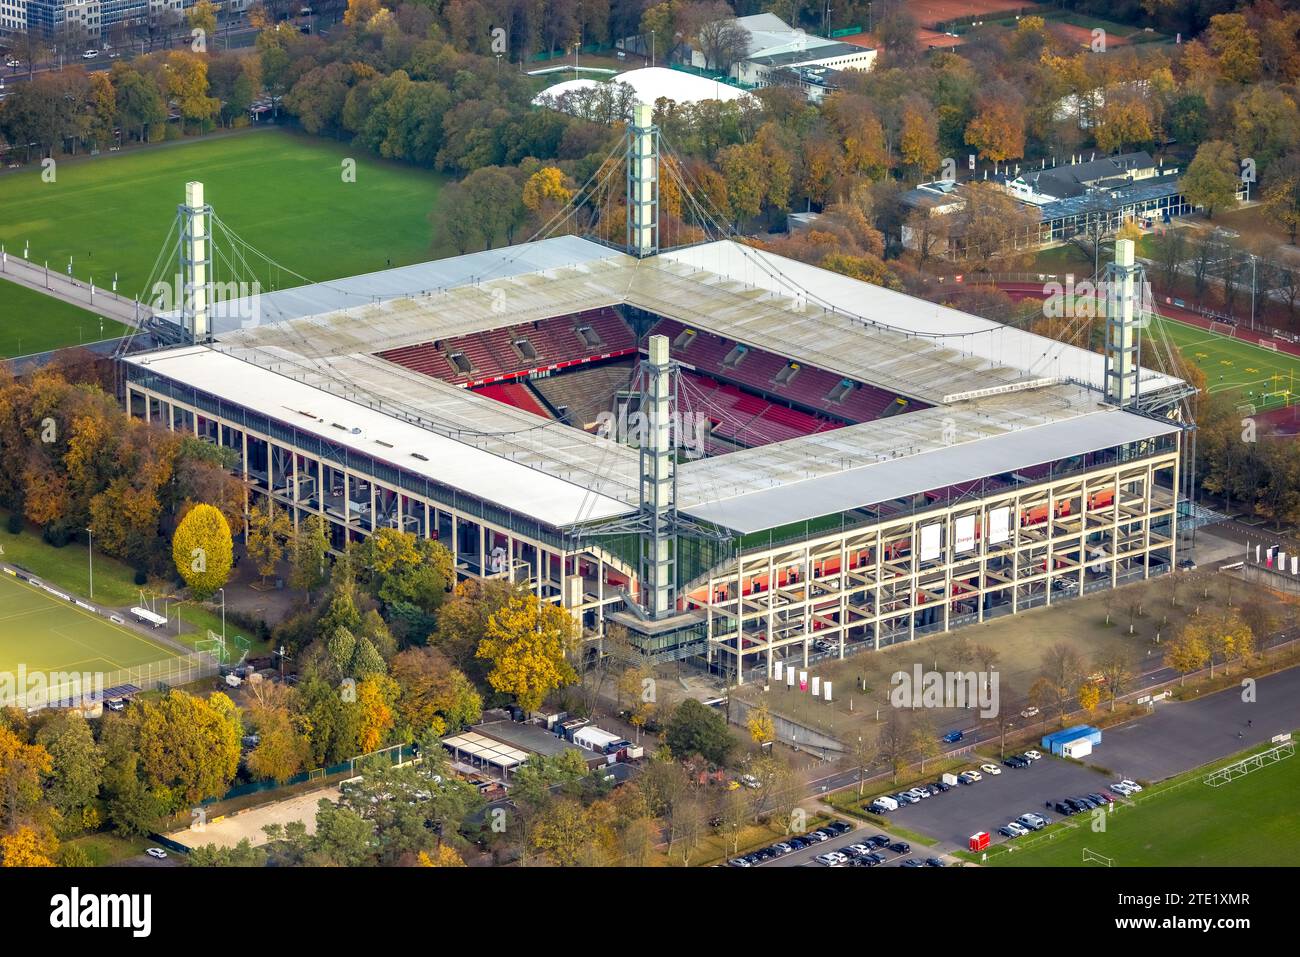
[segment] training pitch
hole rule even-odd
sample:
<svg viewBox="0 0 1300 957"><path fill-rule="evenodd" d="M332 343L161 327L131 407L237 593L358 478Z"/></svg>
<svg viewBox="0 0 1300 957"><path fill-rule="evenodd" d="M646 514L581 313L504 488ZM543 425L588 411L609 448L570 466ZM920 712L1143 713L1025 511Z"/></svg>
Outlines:
<svg viewBox="0 0 1300 957"><path fill-rule="evenodd" d="M1196 365L1205 372L1207 390L1212 394L1223 392L1233 393L1240 401L1254 403L1259 411L1295 404L1300 397L1295 394L1300 388L1300 357L1266 349L1246 341L1170 319L1157 319L1172 343L1180 349L1185 360ZM1149 338L1155 329L1145 330L1144 336Z"/></svg>
<svg viewBox="0 0 1300 957"><path fill-rule="evenodd" d="M1088 812L1066 819L1071 828L1056 824L1051 830L998 845L998 852L989 852L987 866L1102 866L1093 854L1110 860L1112 866L1292 866L1300 850L1300 819L1295 812L1295 794L1300 785L1300 759L1292 756L1213 788L1203 782L1208 769L1200 769L1140 792L1138 803L1104 816L1104 830L1096 830ZM1213 767L1234 764L1247 754L1270 750L1270 744L1216 763ZM1090 850L1089 863L1084 863L1084 848Z"/></svg>
<svg viewBox="0 0 1300 957"><path fill-rule="evenodd" d="M177 651L48 594L36 587L0 572L0 673L17 673L21 666L30 674L36 672L108 673L161 661L179 656Z"/></svg>

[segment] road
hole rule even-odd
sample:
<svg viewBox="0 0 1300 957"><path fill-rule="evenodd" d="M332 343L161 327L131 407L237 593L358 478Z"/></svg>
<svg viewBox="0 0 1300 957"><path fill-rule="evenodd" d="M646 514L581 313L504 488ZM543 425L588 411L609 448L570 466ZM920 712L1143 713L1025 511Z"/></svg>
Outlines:
<svg viewBox="0 0 1300 957"><path fill-rule="evenodd" d="M7 251L0 255L0 277L104 317L116 320L135 329L152 314L149 307L101 288L93 288L85 282L69 277L55 269L48 269L42 264L31 263Z"/></svg>

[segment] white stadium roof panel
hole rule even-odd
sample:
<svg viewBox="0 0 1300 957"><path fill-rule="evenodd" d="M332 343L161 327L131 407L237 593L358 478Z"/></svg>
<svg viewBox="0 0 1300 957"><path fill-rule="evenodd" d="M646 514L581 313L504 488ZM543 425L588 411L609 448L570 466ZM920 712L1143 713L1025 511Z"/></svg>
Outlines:
<svg viewBox="0 0 1300 957"><path fill-rule="evenodd" d="M778 524L803 521L1050 462L1062 458L1165 435L1181 429L1176 423L1158 420L1119 410L1106 410L1064 421L1026 429L950 448L941 448L727 499L682 509L687 514L743 533L758 532Z"/></svg>

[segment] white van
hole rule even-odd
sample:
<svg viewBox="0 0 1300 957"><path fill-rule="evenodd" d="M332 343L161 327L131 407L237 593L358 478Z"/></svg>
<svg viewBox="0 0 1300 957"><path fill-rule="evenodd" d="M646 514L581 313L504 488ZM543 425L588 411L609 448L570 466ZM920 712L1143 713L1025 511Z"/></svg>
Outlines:
<svg viewBox="0 0 1300 957"><path fill-rule="evenodd" d="M880 796L873 801L871 806L880 808L886 811L896 811L899 806L898 802L894 798L887 796Z"/></svg>

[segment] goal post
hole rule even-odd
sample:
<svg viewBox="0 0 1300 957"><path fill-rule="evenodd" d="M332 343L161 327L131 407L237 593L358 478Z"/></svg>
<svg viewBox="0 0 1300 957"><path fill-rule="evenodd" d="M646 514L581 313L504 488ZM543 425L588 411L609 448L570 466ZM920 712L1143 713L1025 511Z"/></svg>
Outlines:
<svg viewBox="0 0 1300 957"><path fill-rule="evenodd" d="M1113 867L1113 858L1095 852L1085 847L1082 851L1082 864L1096 863L1102 866Z"/></svg>
<svg viewBox="0 0 1300 957"><path fill-rule="evenodd" d="M1209 331L1214 333L1232 338L1236 336L1236 327L1229 323L1216 320L1211 320L1209 327Z"/></svg>
<svg viewBox="0 0 1300 957"><path fill-rule="evenodd" d="M1278 345L1276 341L1265 339L1259 339L1258 344L1260 348L1274 352L1278 352Z"/></svg>

